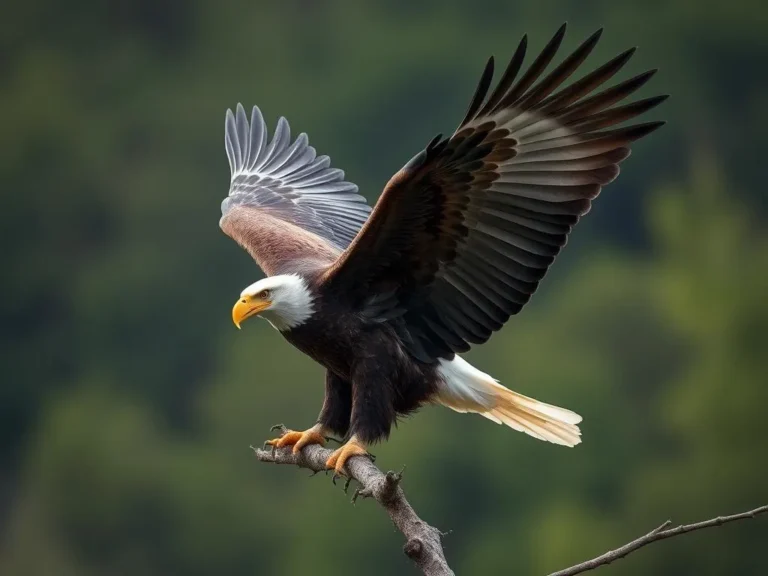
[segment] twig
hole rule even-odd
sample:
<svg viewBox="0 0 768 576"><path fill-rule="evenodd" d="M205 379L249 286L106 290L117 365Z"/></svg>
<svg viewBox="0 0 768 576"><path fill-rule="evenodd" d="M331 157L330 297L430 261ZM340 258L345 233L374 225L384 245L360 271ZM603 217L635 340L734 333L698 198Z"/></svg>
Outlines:
<svg viewBox="0 0 768 576"><path fill-rule="evenodd" d="M694 531L717 526L736 521L755 517L762 514L768 513L768 506L763 506L743 513L719 517L697 523L669 528L671 521L667 520L662 525L643 536L621 547L606 553L593 559L551 574L548 576L574 576L611 563L651 543Z"/></svg>
<svg viewBox="0 0 768 576"><path fill-rule="evenodd" d="M453 572L449 567L445 557L441 542L442 532L420 519L406 499L400 484L403 473L390 471L385 474L366 457L353 457L346 464L348 479L344 487L345 493L349 486L349 479L355 479L360 485L352 497L353 505L360 498L373 498L386 510L395 526L402 532L406 539L403 551L422 571L427 576L453 576ZM325 463L333 451L317 445L311 445L302 449L299 454L293 454L291 448L273 449L253 449L259 461L296 465L310 470L314 473L325 471Z"/></svg>

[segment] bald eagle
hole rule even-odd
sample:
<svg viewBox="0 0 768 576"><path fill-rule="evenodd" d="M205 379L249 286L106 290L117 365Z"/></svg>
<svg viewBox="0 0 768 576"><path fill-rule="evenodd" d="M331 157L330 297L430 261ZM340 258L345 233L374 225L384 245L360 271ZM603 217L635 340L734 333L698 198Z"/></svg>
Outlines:
<svg viewBox="0 0 768 576"><path fill-rule="evenodd" d="M593 50L602 32L597 31L549 73L544 74L566 34L564 24L521 76L528 38L523 37L497 85L489 94L495 61L490 58L462 122L450 137L437 136L390 179L373 210L339 169L331 168L328 156L318 156L303 133L292 142L288 122L281 117L271 140L259 108L254 107L249 121L242 106L226 114L225 143L231 171L231 188L222 205L221 229L249 252L267 276L242 290L231 316L237 327L248 317L263 316L286 340L326 368L324 401L316 424L304 431L290 431L267 443L297 451L310 444L323 444L332 433L346 440L326 463L339 474L350 457L367 454L368 445L387 437L397 418L431 402L462 412L475 413L541 440L572 447L580 442L580 415L511 391L457 355L485 342L528 302L581 216L587 213L602 187L617 178L620 163L630 155L630 144L660 127L664 122L623 124L661 103L667 96L652 97L616 106L648 81L655 69L606 87L635 51L629 49L580 79L562 87Z"/></svg>

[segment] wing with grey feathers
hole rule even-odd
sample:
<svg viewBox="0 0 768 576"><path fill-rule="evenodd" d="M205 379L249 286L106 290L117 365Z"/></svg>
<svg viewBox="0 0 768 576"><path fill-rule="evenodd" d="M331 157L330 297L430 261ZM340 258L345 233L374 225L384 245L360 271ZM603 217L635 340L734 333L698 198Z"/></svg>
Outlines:
<svg viewBox="0 0 768 576"><path fill-rule="evenodd" d="M222 202L221 228L248 251L268 275L289 267L292 262L299 259L330 263L349 244L368 217L370 208L357 192L357 185L344 181L344 171L330 167L330 157L316 155L315 149L309 145L307 135L302 133L292 143L288 121L281 117L271 141L262 114L255 106L249 123L242 105L238 105L235 115L228 109L225 127L225 144L231 170L231 184L228 197Z"/></svg>

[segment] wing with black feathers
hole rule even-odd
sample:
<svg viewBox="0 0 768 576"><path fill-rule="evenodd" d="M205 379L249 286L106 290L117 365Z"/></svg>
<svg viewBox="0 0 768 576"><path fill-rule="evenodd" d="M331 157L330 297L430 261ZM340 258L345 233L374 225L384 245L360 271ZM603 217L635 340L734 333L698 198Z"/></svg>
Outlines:
<svg viewBox="0 0 768 576"><path fill-rule="evenodd" d="M548 74L543 74L557 52L565 33L564 24L526 71L519 77L528 43L524 37L495 89L489 94L493 73L493 59L489 60L463 122L449 139L436 138L390 180L365 226L327 274L326 281L376 318L393 323L412 353L420 359L448 358L486 340L527 303L581 216L587 213L602 187L618 177L619 163L630 155L629 144L661 126L663 122L621 125L661 103L666 95L615 106L645 84L655 71L646 72L610 87L602 88L629 60L635 49L626 51L563 89L559 87L575 72L597 44L601 30L590 37Z"/></svg>

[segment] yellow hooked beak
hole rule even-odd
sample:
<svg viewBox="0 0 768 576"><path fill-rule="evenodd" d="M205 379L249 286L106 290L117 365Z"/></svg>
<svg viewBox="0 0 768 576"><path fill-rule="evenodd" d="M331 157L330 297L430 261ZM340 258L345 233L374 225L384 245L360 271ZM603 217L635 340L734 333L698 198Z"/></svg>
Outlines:
<svg viewBox="0 0 768 576"><path fill-rule="evenodd" d="M270 300L247 296L239 299L235 304L232 310L232 318L234 323L239 330L241 328L240 324L246 319L252 316L256 315L269 308L272 303Z"/></svg>

